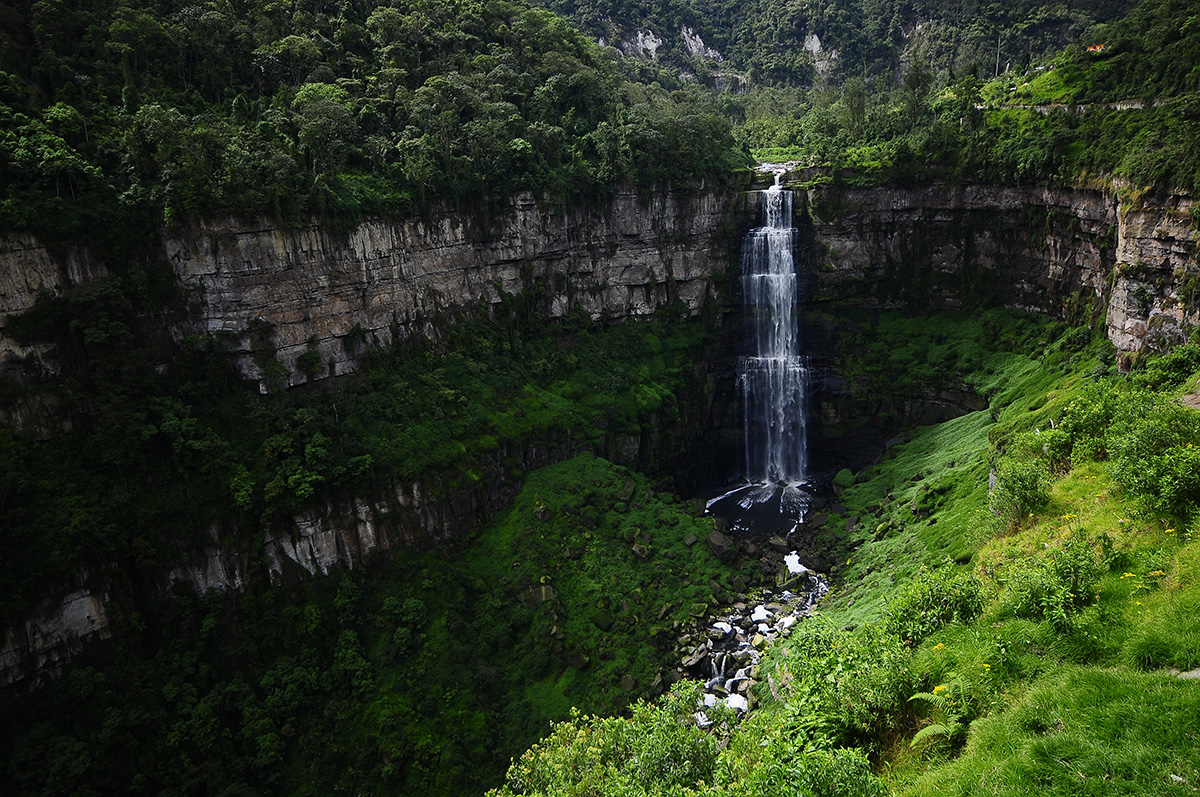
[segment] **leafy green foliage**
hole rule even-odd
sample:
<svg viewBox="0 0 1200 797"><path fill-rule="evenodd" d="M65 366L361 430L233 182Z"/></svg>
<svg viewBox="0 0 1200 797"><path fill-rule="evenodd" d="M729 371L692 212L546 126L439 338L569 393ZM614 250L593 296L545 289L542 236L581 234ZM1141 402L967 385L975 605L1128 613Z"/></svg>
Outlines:
<svg viewBox="0 0 1200 797"><path fill-rule="evenodd" d="M1094 601L1097 583L1102 575L1108 571L1109 562L1104 553L1104 540L1094 541L1078 528L1062 540L1060 545L1049 549L1035 558L1009 567L1002 577L1006 584L1006 591L1000 602L1014 617L1044 620L1061 632L1070 630L1074 613L1081 607Z"/></svg>
<svg viewBox="0 0 1200 797"><path fill-rule="evenodd" d="M966 624L971 622L982 612L987 596L985 584L970 570L957 570L950 563L933 570L923 568L889 599L885 625L888 630L902 639L918 643L948 623L956 622Z"/></svg>
<svg viewBox="0 0 1200 797"><path fill-rule="evenodd" d="M634 705L630 719L589 717L574 711L570 721L557 724L549 736L525 753L510 769L504 787L489 794L504 797L515 795L589 795L597 797L677 794L682 787L696 785L711 778L718 751L716 738L698 729L692 715L701 695L696 684L685 684L652 706L644 703Z"/></svg>
<svg viewBox="0 0 1200 797"><path fill-rule="evenodd" d="M720 565L704 543L688 546L690 535L707 536L713 525L639 476L588 454L529 474L511 509L461 548L423 553L398 549L395 561L304 584L144 606L145 630L87 652L67 678L25 698L7 691L0 699L0 736L7 751L0 777L24 793L45 790L155 793L183 781L200 788L328 792L349 788L429 794L477 793L498 783L506 766L572 708L615 715L633 698L660 692L658 676L675 668L675 636L696 601L712 601L711 580L728 592L738 571ZM617 720L587 720L622 732L604 755L638 784L710 780L717 741L677 720L694 712L695 691L677 695L666 714L635 707L635 727L622 731ZM78 753L70 767L51 770L26 764ZM630 541L645 535L654 553L647 561L634 554ZM609 618L602 631L593 619L601 605ZM624 766L631 752L642 766Z"/></svg>
<svg viewBox="0 0 1200 797"><path fill-rule="evenodd" d="M909 697L909 701L920 700L929 704L935 714L931 722L920 729L913 737L910 743L910 747L916 747L926 740L940 738L953 746L964 737L967 723L972 718L973 710L971 697L968 685L961 678L954 678L946 683L937 685L931 692L918 692Z"/></svg>
<svg viewBox="0 0 1200 797"><path fill-rule="evenodd" d="M1049 501L1048 480L1048 471L1040 460L1026 460L1004 459L998 468L997 482L992 504L994 511L1010 523L1017 523L1045 505Z"/></svg>
<svg viewBox="0 0 1200 797"><path fill-rule="evenodd" d="M950 33L955 23L931 24L928 39L910 47L900 81L881 75L864 82L858 75L832 86L817 86L796 107L774 112L748 105L749 120L740 134L759 158L796 161L826 168L826 180L862 184L965 178L999 183L1032 182L1074 184L1100 174L1121 176L1140 186L1153 184L1192 190L1200 179L1197 157L1197 100L1200 42L1189 12L1179 0L1144 0L1125 18L1091 30L1082 14L1062 6L1033 9L1021 4L973 9L966 31ZM1030 58L1046 54L1056 32L1066 35L1058 40L1059 54L1036 63ZM1105 44L1101 53L1087 53L1085 44ZM988 27L981 19L1007 17ZM1102 16L1125 9L1095 9ZM1004 54L998 72L992 60Z"/></svg>
<svg viewBox="0 0 1200 797"><path fill-rule="evenodd" d="M520 795L588 795L622 797L687 794L697 797L723 795L738 797L882 797L887 791L873 774L866 756L854 749L801 750L788 744L789 736L775 727L751 749L740 745L753 725L752 738L759 739L756 719L734 729L730 745L722 750L713 730L699 731L692 716L698 704L699 690L693 685L677 689L654 705L635 705L632 717L605 719L575 715L570 722L556 725L553 733L512 765L504 787L489 794L501 797ZM729 734L732 718L716 708L719 729Z"/></svg>
<svg viewBox="0 0 1200 797"><path fill-rule="evenodd" d="M609 56L555 15L515 1L485 3L439 0L412 7L382 2L289 10L274 6L172 2L19 3L6 18L8 34L0 70L0 226L42 231L47 239L103 237L104 223L128 230L131 218L170 225L218 216L272 217L296 224L317 217L347 225L363 214L409 214L445 203L491 210L518 190L549 191L559 198L593 196L617 180L640 184L724 173L739 165L728 124L703 97L628 82Z"/></svg>
<svg viewBox="0 0 1200 797"><path fill-rule="evenodd" d="M1192 517L1200 507L1200 414L1168 397L1134 391L1122 396L1108 436L1108 446L1119 482L1150 509L1184 519Z"/></svg>
<svg viewBox="0 0 1200 797"><path fill-rule="evenodd" d="M841 631L828 622L819 619L801 623L771 662L771 678L784 704L775 716L786 730L791 745L801 749L816 750L847 746L860 746L871 749L884 742L888 730L904 711L905 699L911 690L906 663L910 653L897 637L879 625L867 625L853 633Z"/></svg>

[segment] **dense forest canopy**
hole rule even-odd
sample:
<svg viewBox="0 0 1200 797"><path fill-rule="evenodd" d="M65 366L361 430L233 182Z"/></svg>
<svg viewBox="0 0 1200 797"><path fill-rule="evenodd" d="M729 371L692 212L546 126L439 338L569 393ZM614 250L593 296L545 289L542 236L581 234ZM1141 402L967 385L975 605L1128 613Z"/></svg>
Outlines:
<svg viewBox="0 0 1200 797"><path fill-rule="evenodd" d="M1005 3L964 0L866 0L720 1L708 4L635 0L543 0L542 5L575 19L584 30L635 53L629 42L640 29L653 32L664 41L654 55L703 79L731 70L743 73L754 85L807 86L826 77L838 84L846 78L896 75L909 65L918 49L939 68L992 77L994 72L1046 54L1082 36L1095 24L1114 19L1134 5L1128 0L1045 2L1026 0ZM700 51L680 34L686 27L716 53ZM815 63L824 56L829 62L818 71ZM819 40L822 56L816 52L811 36Z"/></svg>
<svg viewBox="0 0 1200 797"><path fill-rule="evenodd" d="M131 213L153 211L162 223L224 215L289 219L353 217L360 213L406 214L442 203L488 205L521 190L548 191L559 197L583 196L615 181L647 183L725 172L737 164L727 121L697 92L673 92L623 79L612 57L560 18L520 2L277 3L46 1L5 5L0 55L0 193L4 228L31 227L78 234Z"/></svg>
<svg viewBox="0 0 1200 797"><path fill-rule="evenodd" d="M865 184L890 180L981 179L992 182L1073 185L1118 177L1136 184L1193 190L1200 184L1200 102L1200 23L1192 5L1182 0L1146 0L1125 17L1086 29L1085 36L1044 57L1002 65L996 78L991 68L955 67L939 60L932 40L910 47L910 62L899 76L853 75L842 82L804 90L764 89L747 97L745 121L738 135L759 156L821 167L836 178Z"/></svg>
<svg viewBox="0 0 1200 797"><path fill-rule="evenodd" d="M1074 76L1071 101L1176 95L1196 84L1195 27L1182 0L1146 0L1127 18L1096 28L1129 8L1126 1L1097 4L848 2L660 3L547 3L614 47L603 47L562 18L515 0L267 4L43 0L3 5L0 57L0 227L40 230L129 251L131 231L224 215L349 223L365 214L405 215L447 205L495 209L516 191L531 190L562 199L592 195L615 182L649 184L726 173L746 163L745 149L798 148L796 159L820 165L890 165L914 161L997 179L1069 179L1084 171L1117 171L1112 153L1127 150L1127 127L1098 117L1048 123L993 117L979 130L977 81L1036 74L1048 53L1071 44L1056 75ZM1080 44L1107 38L1109 51L1103 63L1083 63ZM652 53L625 45L644 26L663 40ZM1014 151L1043 138L1041 160ZM1160 113L1177 126L1190 112L1174 108ZM1060 143L1065 135L1077 137L1086 153ZM1184 140L1164 144L1173 152L1187 149Z"/></svg>

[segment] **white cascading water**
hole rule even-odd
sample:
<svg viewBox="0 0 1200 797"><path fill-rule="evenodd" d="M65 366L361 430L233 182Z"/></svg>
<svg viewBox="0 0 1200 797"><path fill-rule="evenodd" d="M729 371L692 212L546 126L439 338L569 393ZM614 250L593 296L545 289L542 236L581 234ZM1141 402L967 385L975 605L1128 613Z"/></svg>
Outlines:
<svg viewBox="0 0 1200 797"><path fill-rule="evenodd" d="M706 502L708 511L727 520L732 531L751 531L788 535L799 528L814 496L807 481L807 434L806 423L808 371L802 354L798 311L799 285L793 253L798 230L792 224L792 192L781 186L781 173L776 169L774 185L761 193L764 225L746 234L742 251L742 279L751 353L739 360L737 377L744 404L744 443L743 484Z"/></svg>
<svg viewBox="0 0 1200 797"><path fill-rule="evenodd" d="M753 484L799 484L807 476L806 405L807 371L801 355L797 313L798 283L793 254L796 229L792 225L792 192L782 188L778 172L773 186L763 192L764 226L747 233L742 252L743 290L753 329L754 353L741 361L739 377L745 406L745 478Z"/></svg>

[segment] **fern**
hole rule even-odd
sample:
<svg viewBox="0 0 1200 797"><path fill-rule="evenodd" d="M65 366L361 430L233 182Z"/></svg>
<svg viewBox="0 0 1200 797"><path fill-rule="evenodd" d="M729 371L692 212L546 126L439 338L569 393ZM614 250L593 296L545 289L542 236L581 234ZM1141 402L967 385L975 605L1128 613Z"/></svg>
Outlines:
<svg viewBox="0 0 1200 797"><path fill-rule="evenodd" d="M920 743L926 739L933 737L945 737L949 742L962 731L962 726L961 722L955 721L949 724L935 723L926 726L918 731L913 737L910 747L914 748Z"/></svg>
<svg viewBox="0 0 1200 797"><path fill-rule="evenodd" d="M912 739L910 747L915 747L927 739L943 736L949 744L954 744L965 731L964 719L969 721L970 709L970 691L966 683L960 678L955 678L940 685L931 692L918 692L909 697L908 701L921 700L931 704L935 720L917 732Z"/></svg>

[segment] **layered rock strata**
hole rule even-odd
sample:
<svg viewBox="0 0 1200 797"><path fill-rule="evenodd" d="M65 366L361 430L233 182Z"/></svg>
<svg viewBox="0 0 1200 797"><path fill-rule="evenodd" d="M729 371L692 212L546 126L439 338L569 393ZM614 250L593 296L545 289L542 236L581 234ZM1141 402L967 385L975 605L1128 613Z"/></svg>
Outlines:
<svg viewBox="0 0 1200 797"><path fill-rule="evenodd" d="M1047 313L1073 323L1101 320L1117 350L1127 355L1147 347L1160 351L1184 341L1200 321L1197 214L1194 198L1179 194L1139 194L1121 183L1086 189L1006 187L960 183L939 183L917 187L842 188L823 186L808 190L807 211L810 217L809 262L816 263L815 300L843 300L883 307L949 309L986 301Z"/></svg>
<svg viewBox="0 0 1200 797"><path fill-rule="evenodd" d="M740 193L730 190L679 190L643 197L630 190L617 190L607 202L559 209L519 196L508 213L486 225L468 214L446 214L433 220L367 221L343 237L315 227L289 231L262 225L213 224L163 238L162 246L190 305L170 333L177 338L202 332L224 338L243 373L266 389L353 370L369 347L387 345L399 338L435 336L459 314L478 312L528 288L545 303L541 311L554 318L579 309L594 319L640 317L676 300L695 315L715 296L713 277L729 268L728 241L737 241L738 231L728 231ZM252 559L266 563L267 575L275 582L357 565L374 553L400 545L429 545L475 528L512 499L523 473L579 453L569 437L559 440L507 441L469 484L452 474L430 474L415 482L395 485L384 495L334 499L297 515L287 527L268 532L258 555L219 543L237 530L213 528L158 580L162 594L182 585L194 593L241 588L251 577ZM69 596L49 600L32 618L0 636L0 686L51 674L89 638L104 638L112 632L103 606L106 577L100 572L81 576ZM107 276L109 272L83 249L57 258L35 240L16 236L0 252L7 279L0 286L0 313L29 310L40 293ZM633 465L643 456L669 456L677 429L645 437L613 435L601 454ZM0 363L51 375L57 366L51 346L18 346L0 324ZM320 368L302 367L305 353L316 352ZM273 385L270 363L282 366Z"/></svg>
<svg viewBox="0 0 1200 797"><path fill-rule="evenodd" d="M431 220L367 221L343 237L315 226L297 230L207 223L185 236L164 239L166 254L193 304L193 330L225 336L233 342L244 376L262 379L264 353L283 364L288 384L352 371L368 345L386 345L398 338L435 336L438 320L495 304L537 284L545 298L544 313L557 318L578 307L594 319L643 316L676 299L697 314L710 295L712 274L728 268L727 250L721 239L737 195L731 192L679 190L643 197L628 189L616 191L607 202L558 209L525 196L518 196L507 213L487 224L467 214L447 214ZM320 363L316 373L296 362L309 351L309 363Z"/></svg>
<svg viewBox="0 0 1200 797"><path fill-rule="evenodd" d="M342 236L316 227L285 231L268 225L209 224L162 239L163 250L187 295L190 309L169 331L175 338L204 332L226 338L243 373L269 389L273 362L280 386L352 371L370 344L385 345L400 337L433 335L457 314L482 311L527 287L540 287L547 315L560 316L578 307L593 318L639 316L675 299L696 314L714 293L713 278L729 269L742 229L754 218L755 194L748 203L731 191L669 191L646 198L618 189L608 201L561 210L520 196L507 213L486 225L468 215L446 214L430 220L372 221ZM1176 345L1199 323L1196 203L1186 195L1139 195L1120 185L1077 190L936 184L913 188L813 188L796 206L805 260L814 265L810 300L925 309L961 307L981 299L1046 312L1077 323L1102 318L1117 349L1126 355ZM350 499L309 510L264 541L263 553L273 579L355 565L376 550L452 536L483 522L511 496L518 475L498 470L470 490L438 490L426 482L396 486L392 495ZM54 373L54 352L46 347L18 345L6 332L7 315L30 309L39 293L107 276L106 266L81 248L56 252L26 235L0 240L0 374ZM53 673L87 639L109 635L103 578L80 578L88 590L73 584L0 639L0 685ZM248 577L249 553L223 550L215 528L208 541L162 577L162 590L179 581L196 591L240 588ZM612 440L611 458L634 463L646 441ZM575 453L570 447L522 454L523 468ZM22 426L22 412L10 410L9 423Z"/></svg>

